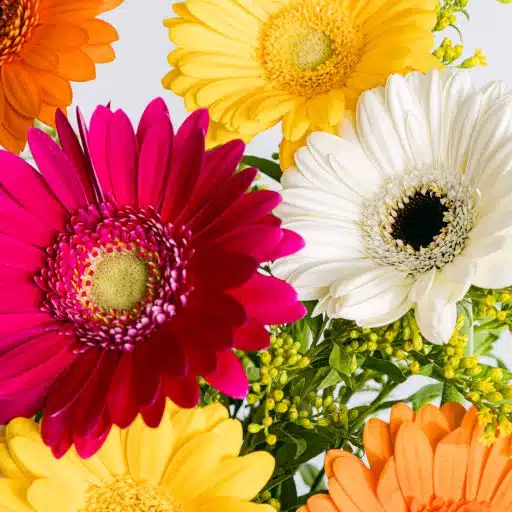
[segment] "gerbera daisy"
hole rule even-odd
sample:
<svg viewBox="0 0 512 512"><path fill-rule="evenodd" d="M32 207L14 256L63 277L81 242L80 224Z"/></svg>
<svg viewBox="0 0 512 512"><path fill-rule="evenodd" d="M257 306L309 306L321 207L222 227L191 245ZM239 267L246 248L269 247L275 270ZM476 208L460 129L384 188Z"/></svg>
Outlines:
<svg viewBox="0 0 512 512"><path fill-rule="evenodd" d="M36 118L53 127L56 109L64 109L72 103L71 81L88 81L95 78L95 64L110 62L115 56L110 44L118 39L117 31L109 24L95 17L120 5L124 0L2 0L0 7L0 145L9 150L18 153L24 148L27 138L27 131Z"/></svg>
<svg viewBox="0 0 512 512"><path fill-rule="evenodd" d="M440 64L430 53L434 42L432 30L436 22L436 0L189 0L172 5L178 17L165 20L171 40L178 48L169 54L169 62L174 69L163 79L164 86L184 98L188 110L207 107L213 120L229 131L239 132L247 140L282 120L284 139L291 143L298 141L313 127L328 131L337 127L346 108L354 108L359 94L363 91L384 83L389 74L415 70L426 71Z"/></svg>
<svg viewBox="0 0 512 512"><path fill-rule="evenodd" d="M416 415L405 403L393 406L389 424L377 419L370 420L364 431L364 445L370 465L370 469L356 456L340 450L333 450L327 453L325 464L329 493L314 495L299 512L509 512L512 507L512 475L510 437L502 437L491 447L486 447L482 442L484 427L478 425L476 408L467 412L460 404L448 403L439 408L429 405L424 405Z"/></svg>
<svg viewBox="0 0 512 512"><path fill-rule="evenodd" d="M55 459L42 441L39 426L33 420L17 418L7 425L4 436L0 441L0 500L3 510L22 512L190 512L274 512L269 505L258 505L250 502L262 489L272 475L274 464L272 456L266 452L255 452L243 457L238 456L243 439L240 421L228 419L228 410L217 404L201 409L183 410L169 404L158 428L152 429L146 426L139 416L127 430L112 429L102 449L89 460L82 460L73 449L60 460Z"/></svg>
<svg viewBox="0 0 512 512"><path fill-rule="evenodd" d="M62 149L43 131L31 129L28 142L41 174L20 158L7 152L0 152L0 290L0 425L17 416L32 416L44 406L42 436L58 457L74 442L81 456L89 456L99 448L113 423L125 428L140 411L148 425L159 425L167 396L185 408L194 406L199 398L198 375L228 395L244 398L248 385L244 370L232 349L258 350L269 345L269 334L264 325L293 322L306 312L289 284L258 272L259 263L293 252L302 246L302 239L280 227L280 221L270 213L280 201L279 193L268 191L246 193L258 171L251 168L235 174L245 146L240 140L204 153L208 116L205 110L192 114L175 135L165 104L157 99L146 109L136 133L124 112L98 106L88 129L79 118L84 152L63 113L57 114L57 128Z"/></svg>
<svg viewBox="0 0 512 512"><path fill-rule="evenodd" d="M413 308L422 334L431 342L442 343L450 338L456 323L456 305L473 285L484 288L501 288L512 284L512 219L510 201L512 190L512 96L499 82L477 90L466 72L433 72L427 75L414 73L404 77L397 75L390 77L385 87L364 93L361 97L354 122L347 120L342 137L321 133L310 134L307 147L296 152L296 167L283 175L284 201L278 212L287 227L298 232L306 240L306 249L299 254L276 264L275 275L286 278L297 288L303 300L319 300L316 312L357 321L362 326L375 327L391 323Z"/></svg>

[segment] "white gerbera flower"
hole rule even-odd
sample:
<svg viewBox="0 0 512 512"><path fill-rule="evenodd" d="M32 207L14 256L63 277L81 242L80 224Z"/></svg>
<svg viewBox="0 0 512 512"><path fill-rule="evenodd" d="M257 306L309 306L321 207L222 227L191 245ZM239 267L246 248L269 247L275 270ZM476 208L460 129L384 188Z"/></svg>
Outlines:
<svg viewBox="0 0 512 512"><path fill-rule="evenodd" d="M329 316L353 320L365 327L376 327L393 322L414 307L417 321L423 335L433 343L447 342L453 332L456 321L456 303L464 297L471 285L487 288L501 288L512 284L512 95L498 82L476 90L467 72L433 72L427 75L390 76L386 86L361 95L354 121L346 121L341 137L316 132L309 137L307 146L295 154L297 167L285 173L282 180L284 200L277 213L287 227L299 233L306 241L306 249L274 265L274 273L294 285L303 300L319 300L315 314L326 312Z"/></svg>

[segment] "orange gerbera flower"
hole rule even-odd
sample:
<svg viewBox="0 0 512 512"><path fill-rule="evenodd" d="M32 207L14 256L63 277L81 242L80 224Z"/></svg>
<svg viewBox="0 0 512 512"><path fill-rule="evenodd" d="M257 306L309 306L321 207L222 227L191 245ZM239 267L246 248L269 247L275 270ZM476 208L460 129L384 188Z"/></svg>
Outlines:
<svg viewBox="0 0 512 512"><path fill-rule="evenodd" d="M63 110L73 102L70 81L88 81L95 78L95 64L109 62L116 58L110 44L118 39L117 31L109 24L94 17L120 5L124 0L1 0L0 5L0 145L10 151L18 153L24 148L28 129L36 118L53 127L56 108Z"/></svg>
<svg viewBox="0 0 512 512"><path fill-rule="evenodd" d="M329 484L329 494L314 495L298 512L503 512L510 512L512 508L512 437L500 437L492 447L486 447L481 441L484 431L482 426L478 425L475 408L467 412L461 405L450 403L438 408L427 404L416 415L407 405L399 404L392 407L390 424L377 419L370 420L365 429L364 443L371 470L356 456L340 450L332 450L327 454L325 466Z"/></svg>

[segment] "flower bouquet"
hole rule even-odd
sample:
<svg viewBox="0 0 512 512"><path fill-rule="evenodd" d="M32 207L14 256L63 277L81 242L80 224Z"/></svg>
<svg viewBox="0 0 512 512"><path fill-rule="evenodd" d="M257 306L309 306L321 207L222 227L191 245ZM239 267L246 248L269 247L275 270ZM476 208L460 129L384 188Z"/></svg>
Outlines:
<svg viewBox="0 0 512 512"><path fill-rule="evenodd" d="M445 31L459 32L458 19L469 16L469 0L188 0L173 4L174 16L164 21L173 45L163 86L182 98L191 114L178 128L164 98L152 100L138 120L112 105L99 105L88 120L78 108L75 121L66 116L73 97L70 82L93 80L96 64L113 61L117 31L99 16L113 9L130 9L120 0L3 0L0 9L0 179L0 512L511 512L512 503L512 371L496 349L512 327L512 92L501 82L476 87L471 68L487 64L481 49L466 57L463 43L454 44ZM280 122L283 133L278 153L248 156L244 143Z"/></svg>

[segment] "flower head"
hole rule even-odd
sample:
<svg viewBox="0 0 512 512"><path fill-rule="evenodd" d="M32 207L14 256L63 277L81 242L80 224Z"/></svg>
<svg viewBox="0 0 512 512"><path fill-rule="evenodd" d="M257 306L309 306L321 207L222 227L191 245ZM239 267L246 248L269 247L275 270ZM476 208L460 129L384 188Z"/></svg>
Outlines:
<svg viewBox="0 0 512 512"><path fill-rule="evenodd" d="M338 512L348 510L356 512L506 512L512 507L512 497L510 455L510 438L500 438L492 447L482 444L484 428L478 425L475 408L467 412L460 404L448 403L439 409L432 405L424 405L416 415L405 403L393 406L389 424L377 419L370 420L364 431L364 443L370 469L355 455L339 450L333 450L327 453L325 464L329 493L314 496L298 512Z"/></svg>
<svg viewBox="0 0 512 512"><path fill-rule="evenodd" d="M95 17L118 6L124 0L69 0L65 1L43 0L3 0L0 9L0 146L17 153L24 148L29 128L36 118L53 127L56 109L64 110L73 102L70 81L88 81L95 78L95 64L114 61L114 53L110 44L118 39L117 31L107 23Z"/></svg>
<svg viewBox="0 0 512 512"><path fill-rule="evenodd" d="M179 47L169 55L169 62L174 69L163 79L164 86L184 98L186 107L191 110L207 106L214 121L223 126L222 135L237 131L246 141L282 120L284 139L282 158L285 163L289 160L288 151L312 129L331 131L337 129L345 108L354 109L360 92L384 83L389 73L402 73L414 69L425 71L440 65L430 53L434 43L432 32L436 19L436 0L370 0L363 2L352 0L287 0L246 2L223 0L214 4L207 0L188 0L173 6L178 17L166 21L171 41Z"/></svg>
<svg viewBox="0 0 512 512"><path fill-rule="evenodd" d="M212 405L202 409L184 410L168 404L161 423L156 429L148 428L140 417L126 430L113 428L100 451L88 460L82 460L73 449L60 460L55 459L42 441L39 426L32 420L17 418L7 425L4 437L0 441L0 466L3 477L0 482L0 500L4 509L37 512L44 512L50 509L54 512L82 511L93 512L184 512L193 511L223 512L229 510L240 512L272 512L270 505L257 505L250 502L271 477L274 467L273 457L265 452L255 452L243 457L238 456L242 443L242 428L239 421L229 419L228 411L220 405Z"/></svg>
<svg viewBox="0 0 512 512"><path fill-rule="evenodd" d="M413 307L421 334L433 343L447 342L454 331L457 317L456 305L473 285L485 288L502 288L512 284L511 244L512 218L508 213L512 186L510 171L512 163L512 96L497 82L477 90L466 72L434 72L427 75L415 73L406 76L392 75L385 87L366 92L360 98L355 119L347 118L341 137L322 133L310 134L307 147L296 152L296 168L283 175L283 204L278 211L286 226L298 232L307 241L305 250L277 264L273 271L297 287L302 300L319 300L316 312L357 321L362 327L376 327L392 323Z"/></svg>
<svg viewBox="0 0 512 512"><path fill-rule="evenodd" d="M257 171L250 168L235 174L245 146L239 140L205 153L204 147L209 115L204 111L194 113L175 134L164 101L156 100L147 107L136 132L124 112L99 106L87 128L79 115L83 149L64 116L58 112L57 127L62 149L44 132L32 128L28 142L41 174L22 159L6 152L0 153L0 224L0 278L3 283L0 361L0 424L20 415L31 416L44 406L43 437L57 455L62 455L73 442L82 456L92 455L101 445L113 423L124 428L140 413L149 425L159 425L167 396L183 407L193 407L199 399L198 375L228 395L241 398L247 393L247 377L232 349L257 350L268 346L270 336L264 325L293 322L306 312L289 284L257 272L260 264L302 248L302 240L293 233L280 227L280 221L270 213L281 200L278 193L267 191L247 193Z"/></svg>

